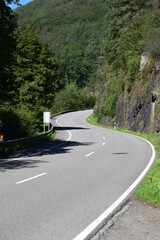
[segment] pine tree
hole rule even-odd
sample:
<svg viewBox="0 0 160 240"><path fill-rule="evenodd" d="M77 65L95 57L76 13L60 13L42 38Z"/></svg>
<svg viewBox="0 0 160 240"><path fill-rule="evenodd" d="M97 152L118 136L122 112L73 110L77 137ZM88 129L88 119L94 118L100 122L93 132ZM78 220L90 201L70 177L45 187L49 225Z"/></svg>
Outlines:
<svg viewBox="0 0 160 240"><path fill-rule="evenodd" d="M125 58L126 54L123 52L130 47L127 44L132 45L130 50L132 51L133 44L135 48L135 42L139 42L143 38L142 36L144 29L141 31L140 27L143 23L144 19L143 20L144 12L151 8L151 0L113 0L110 4L109 10L106 16L106 39L105 44L106 54L106 58L109 64L114 64L119 67L125 65ZM141 46L137 45L137 49L134 49L135 52L141 49ZM128 41L130 37L130 41Z"/></svg>
<svg viewBox="0 0 160 240"><path fill-rule="evenodd" d="M23 31L17 29L16 37L17 41L17 45L16 49L15 54L16 63L14 67L15 87L17 93L14 100L18 103L28 105L33 108L37 106L37 105L50 108L52 104L55 92L56 92L60 89L62 85L60 79L58 75L58 64L54 56L53 51L49 50L48 46L41 43L34 31L33 27L29 27L29 28Z"/></svg>

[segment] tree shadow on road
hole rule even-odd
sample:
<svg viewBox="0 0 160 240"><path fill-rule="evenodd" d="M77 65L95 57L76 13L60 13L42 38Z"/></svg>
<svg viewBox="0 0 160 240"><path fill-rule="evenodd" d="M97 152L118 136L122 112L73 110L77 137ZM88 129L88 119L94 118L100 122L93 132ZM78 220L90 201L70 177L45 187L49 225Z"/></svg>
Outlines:
<svg viewBox="0 0 160 240"><path fill-rule="evenodd" d="M0 161L0 172L3 172L7 170L19 169L26 168L33 168L38 167L37 164L42 163L47 163L47 161L33 160L27 159L27 158L23 160L18 160Z"/></svg>
<svg viewBox="0 0 160 240"><path fill-rule="evenodd" d="M67 130L89 130L89 128L79 127L61 127L57 126L53 128L57 131L62 130L64 131L64 129Z"/></svg>
<svg viewBox="0 0 160 240"><path fill-rule="evenodd" d="M48 142L39 145L35 147L30 149L17 152L11 155L6 155L0 156L0 172L2 172L6 170L16 169L29 168L38 167L38 164L44 163L48 163L45 161L38 159L39 160L33 159L29 159L31 158L38 157L42 157L48 155L64 154L69 153L73 150L74 147L79 146L86 146L94 144L93 142L83 142L71 141L67 141L60 139L55 139ZM55 161L53 157L52 160L49 159L49 161ZM20 158L22 159L17 159Z"/></svg>

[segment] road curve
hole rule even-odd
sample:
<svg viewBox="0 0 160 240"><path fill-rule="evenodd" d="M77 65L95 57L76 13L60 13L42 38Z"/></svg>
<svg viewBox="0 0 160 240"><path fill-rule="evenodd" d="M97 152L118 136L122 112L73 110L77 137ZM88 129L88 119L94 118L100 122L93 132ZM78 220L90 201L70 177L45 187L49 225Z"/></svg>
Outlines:
<svg viewBox="0 0 160 240"><path fill-rule="evenodd" d="M57 136L55 140L30 151L18 155L9 156L5 159L0 158L0 187L1 191L0 198L0 239L9 240L77 240L85 239L96 226L102 221L106 211L110 210L117 201L124 197L124 193L128 194L128 188L131 192L131 187L144 172L148 170L154 158L154 151L149 143L137 137L130 135L89 125L85 120L87 116L92 111L79 111L61 115L53 119L53 123L57 130Z"/></svg>

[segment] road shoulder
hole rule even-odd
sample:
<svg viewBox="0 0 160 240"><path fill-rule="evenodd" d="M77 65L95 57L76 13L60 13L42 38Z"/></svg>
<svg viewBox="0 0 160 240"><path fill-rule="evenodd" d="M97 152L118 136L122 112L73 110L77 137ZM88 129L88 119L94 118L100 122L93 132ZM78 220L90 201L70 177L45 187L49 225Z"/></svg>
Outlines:
<svg viewBox="0 0 160 240"><path fill-rule="evenodd" d="M160 208L148 205L141 201L133 197L132 198L129 202L129 207L125 212L124 214L119 217L114 225L99 238L101 240L133 240L145 239L146 240L159 240L160 238L160 230L159 226L160 220Z"/></svg>

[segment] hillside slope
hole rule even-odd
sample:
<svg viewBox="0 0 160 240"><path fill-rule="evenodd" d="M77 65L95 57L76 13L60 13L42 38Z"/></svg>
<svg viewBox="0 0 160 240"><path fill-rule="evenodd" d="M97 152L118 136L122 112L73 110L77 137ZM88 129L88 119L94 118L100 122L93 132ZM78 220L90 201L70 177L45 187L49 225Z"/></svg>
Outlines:
<svg viewBox="0 0 160 240"><path fill-rule="evenodd" d="M107 0L36 0L22 7L16 11L18 15L20 27L25 28L29 25L33 25L36 31L42 40L50 45L59 59L62 76L66 78L68 82L76 82L78 86L85 87L90 82L89 86L91 90L97 89L97 81L99 86L98 89L99 94L95 108L95 113L101 123L113 125L113 122L117 122L117 125L135 130L154 132L160 134L160 120L156 117L160 111L160 73L159 69L160 53L160 46L159 42L160 32L159 27L160 19L159 0L115 0L111 1Z"/></svg>
<svg viewBox="0 0 160 240"><path fill-rule="evenodd" d="M98 42L101 37L103 26L103 21L108 5L108 1L100 0L62 0L36 0L28 4L17 9L16 13L18 14L19 23L22 28L32 24L35 27L36 31L43 41L47 43L56 51L62 49L67 45L72 45L79 42L84 46L86 46L86 42L88 44L97 39Z"/></svg>
<svg viewBox="0 0 160 240"><path fill-rule="evenodd" d="M106 33L105 41L105 56L106 62L101 68L100 83L100 92L95 109L95 112L102 124L113 125L114 121L119 126L135 130L160 134L160 121L158 118L158 114L160 111L160 46L159 42L160 32L159 26L160 22L160 17L159 0L143 0L139 1L135 0L126 1L122 0L114 0L110 5L109 11L106 14L106 21L108 24L105 29Z"/></svg>
<svg viewBox="0 0 160 240"><path fill-rule="evenodd" d="M80 87L84 87L89 82L93 82L96 80L95 75L96 70L101 61L101 47L104 29L104 17L108 8L108 0L42 0L36 0L26 5L21 7L16 10L18 17L18 21L21 28L27 28L30 24L34 27L36 32L42 41L48 44L52 48L60 62L61 71L61 75L66 78L69 83L75 81Z"/></svg>

